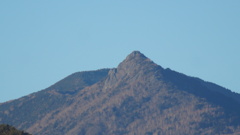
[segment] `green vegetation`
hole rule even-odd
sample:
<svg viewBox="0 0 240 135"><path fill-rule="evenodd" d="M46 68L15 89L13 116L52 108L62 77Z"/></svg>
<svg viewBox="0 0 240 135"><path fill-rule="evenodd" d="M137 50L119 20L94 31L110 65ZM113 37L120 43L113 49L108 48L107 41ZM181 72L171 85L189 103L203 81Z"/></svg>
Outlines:
<svg viewBox="0 0 240 135"><path fill-rule="evenodd" d="M18 130L15 128L9 125L1 124L0 127L0 135L29 135L31 134L26 133L23 131Z"/></svg>

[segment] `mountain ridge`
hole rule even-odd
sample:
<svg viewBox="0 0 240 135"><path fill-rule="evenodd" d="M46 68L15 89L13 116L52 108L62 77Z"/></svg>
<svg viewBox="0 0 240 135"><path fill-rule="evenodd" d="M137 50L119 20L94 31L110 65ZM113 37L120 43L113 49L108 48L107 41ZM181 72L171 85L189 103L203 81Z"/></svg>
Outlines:
<svg viewBox="0 0 240 135"><path fill-rule="evenodd" d="M80 134L171 134L235 134L240 133L240 121L239 110L240 106L238 100L239 94L235 94L219 86L209 83L197 78L190 77L169 69L164 69L160 66L156 64L139 51L134 51L125 58L117 67L117 68L83 72L76 73L69 76L46 89L9 103L0 105L0 123L5 122L34 134Z"/></svg>

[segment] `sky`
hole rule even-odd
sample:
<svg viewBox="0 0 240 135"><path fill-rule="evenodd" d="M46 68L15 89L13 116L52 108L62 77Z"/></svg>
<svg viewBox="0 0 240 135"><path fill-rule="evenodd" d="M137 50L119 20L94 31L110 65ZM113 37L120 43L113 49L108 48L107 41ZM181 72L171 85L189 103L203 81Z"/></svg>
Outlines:
<svg viewBox="0 0 240 135"><path fill-rule="evenodd" d="M197 1L189 0L147 0L87 0L89 1L78 0L0 0L0 7L0 102L5 102L14 99L42 90L46 88L74 72L94 70L105 68L115 68L129 54L134 50L138 50L159 65L185 74L191 76L198 77L206 81L212 82L229 89L235 92L240 93L240 12L240 0L202 0Z"/></svg>

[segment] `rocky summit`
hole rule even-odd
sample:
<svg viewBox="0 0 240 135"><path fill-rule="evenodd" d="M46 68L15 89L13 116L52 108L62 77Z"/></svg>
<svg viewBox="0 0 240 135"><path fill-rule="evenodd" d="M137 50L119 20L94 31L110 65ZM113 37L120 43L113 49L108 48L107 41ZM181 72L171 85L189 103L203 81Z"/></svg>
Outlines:
<svg viewBox="0 0 240 135"><path fill-rule="evenodd" d="M0 123L9 124L35 135L121 135L125 134L130 135L185 135L202 134L206 135L219 134L237 135L240 134L240 95L213 83L204 81L198 78L190 77L167 68L165 69L155 63L138 51L134 51L125 58L116 68L110 69L102 69L94 71L90 71L78 72L71 75L45 89L18 99L0 104Z"/></svg>

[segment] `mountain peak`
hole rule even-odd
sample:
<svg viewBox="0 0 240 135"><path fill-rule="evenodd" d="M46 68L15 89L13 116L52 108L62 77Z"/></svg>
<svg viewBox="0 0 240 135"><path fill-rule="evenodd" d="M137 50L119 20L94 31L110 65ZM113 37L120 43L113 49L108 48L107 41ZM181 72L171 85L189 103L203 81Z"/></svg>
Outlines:
<svg viewBox="0 0 240 135"><path fill-rule="evenodd" d="M126 80L129 82L132 81L136 81L136 80L145 76L149 76L149 74L153 75L154 73L159 72L162 68L162 67L156 64L139 51L134 51L128 55L118 66L116 69L114 69L110 70L109 75L106 81L105 82L105 86L106 88L113 87L113 85L118 84L123 81Z"/></svg>
<svg viewBox="0 0 240 135"><path fill-rule="evenodd" d="M50 134L63 134L68 135L81 134L90 135L103 134L107 135L118 134L175 134L179 135L192 134L217 134L240 135L240 95L232 92L217 85L170 70L166 70L153 62L138 51L135 51L130 54L121 62L117 68L103 70L79 72L73 74L52 86L46 89L21 98L13 101L0 104L0 123L7 123L24 130L35 135Z"/></svg>
<svg viewBox="0 0 240 135"><path fill-rule="evenodd" d="M127 59L131 59L142 58L146 58L146 56L139 51L134 51L128 55L127 58Z"/></svg>
<svg viewBox="0 0 240 135"><path fill-rule="evenodd" d="M156 64L139 51L134 51L128 55L125 60L124 60L120 63L116 69L114 69L110 72L109 73L109 80L113 80L114 81L109 84L113 84L116 80L122 80L125 78L135 78L136 80L136 76L140 77L142 76L146 76L146 74L151 73L153 73L162 69L162 67Z"/></svg>
<svg viewBox="0 0 240 135"><path fill-rule="evenodd" d="M156 67L156 66L160 67L151 60L148 58L143 54L139 51L134 51L128 55L125 60L124 60L118 65L117 70L124 70L128 72L130 72L137 71L137 72L141 69L149 69L151 67Z"/></svg>
<svg viewBox="0 0 240 135"><path fill-rule="evenodd" d="M129 54L123 62L129 61L133 61L138 62L143 61L149 58L146 57L146 56L139 51L133 51L133 52Z"/></svg>
<svg viewBox="0 0 240 135"><path fill-rule="evenodd" d="M149 59L145 56L145 55L138 51L134 51L128 55L125 60L124 60L118 65L117 70L123 70L129 72L135 71L141 68L143 68L144 65L149 65L149 63L154 63Z"/></svg>

